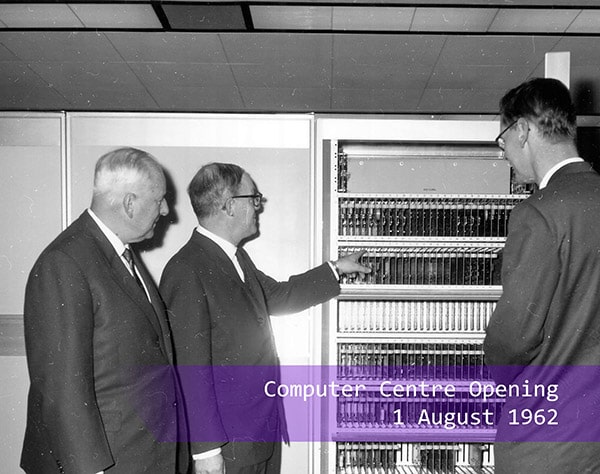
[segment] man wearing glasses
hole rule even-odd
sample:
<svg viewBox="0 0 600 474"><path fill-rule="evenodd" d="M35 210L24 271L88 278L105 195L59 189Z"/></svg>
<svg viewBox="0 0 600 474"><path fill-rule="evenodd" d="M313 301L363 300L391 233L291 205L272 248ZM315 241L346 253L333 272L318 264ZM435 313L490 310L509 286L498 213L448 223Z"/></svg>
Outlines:
<svg viewBox="0 0 600 474"><path fill-rule="evenodd" d="M279 369L269 315L296 312L325 301L339 294L338 275L349 273L368 273L370 269L358 263L360 254L353 254L319 266L286 282L278 282L258 270L242 247L243 242L257 235L259 215L263 209L264 199L249 174L235 164L211 163L201 168L191 181L188 191L199 225L188 242L168 263L163 273L160 288L169 312L177 365L179 366L190 429L189 437L196 473L224 473L230 474L261 473L279 473L280 441L286 436L285 421L278 399L264 397L262 378L277 380Z"/></svg>
<svg viewBox="0 0 600 474"><path fill-rule="evenodd" d="M558 80L537 78L524 83L508 92L500 102L502 131L496 140L514 170L517 183L536 183L539 189L512 210L502 264L503 293L489 322L484 343L485 357L497 384L519 386L538 386L538 393L529 397L521 395L508 397L499 420L495 448L496 474L600 473L600 436L597 419L600 408L600 393L597 372L600 363L600 176L579 157L575 142L576 116L568 89ZM556 400L549 400L540 393L555 385L558 390Z"/></svg>

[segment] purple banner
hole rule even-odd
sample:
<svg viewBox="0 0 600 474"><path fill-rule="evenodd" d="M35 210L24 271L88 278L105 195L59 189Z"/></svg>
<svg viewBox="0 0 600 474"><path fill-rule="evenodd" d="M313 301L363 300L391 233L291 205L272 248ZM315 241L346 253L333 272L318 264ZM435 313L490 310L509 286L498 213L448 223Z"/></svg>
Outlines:
<svg viewBox="0 0 600 474"><path fill-rule="evenodd" d="M422 366L344 366L196 367L177 367L184 400L180 426L188 426L179 436L179 441L222 443L233 441L256 441L277 442L283 440L310 442L341 440L370 441L463 441L600 442L600 424L596 421L600 413L600 367L540 367Z"/></svg>

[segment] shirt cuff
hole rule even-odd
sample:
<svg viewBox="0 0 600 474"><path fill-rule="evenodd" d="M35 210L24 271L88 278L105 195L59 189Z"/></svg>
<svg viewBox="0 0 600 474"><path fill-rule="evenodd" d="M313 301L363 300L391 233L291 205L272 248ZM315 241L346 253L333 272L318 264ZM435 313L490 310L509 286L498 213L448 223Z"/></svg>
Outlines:
<svg viewBox="0 0 600 474"><path fill-rule="evenodd" d="M193 460L200 460L205 459L221 454L221 448L216 448L202 453L194 454L192 457Z"/></svg>
<svg viewBox="0 0 600 474"><path fill-rule="evenodd" d="M340 276L334 261L327 261L327 263L331 269L335 277L338 281L340 280Z"/></svg>

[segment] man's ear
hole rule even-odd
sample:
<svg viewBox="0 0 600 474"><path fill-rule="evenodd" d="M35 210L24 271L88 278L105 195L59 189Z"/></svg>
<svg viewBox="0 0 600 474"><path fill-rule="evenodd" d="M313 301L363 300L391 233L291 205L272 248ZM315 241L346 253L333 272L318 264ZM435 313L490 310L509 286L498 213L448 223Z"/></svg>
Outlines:
<svg viewBox="0 0 600 474"><path fill-rule="evenodd" d="M530 126L527 120L523 118L519 118L517 125L517 130L519 143L522 149L528 140L530 131Z"/></svg>
<svg viewBox="0 0 600 474"><path fill-rule="evenodd" d="M232 199L228 198L225 203L223 207L223 211L230 217L231 217L235 214L234 209L234 199Z"/></svg>
<svg viewBox="0 0 600 474"><path fill-rule="evenodd" d="M135 202L137 197L135 193L126 193L124 197L123 198L123 205L124 211L129 218L133 218L134 214Z"/></svg>

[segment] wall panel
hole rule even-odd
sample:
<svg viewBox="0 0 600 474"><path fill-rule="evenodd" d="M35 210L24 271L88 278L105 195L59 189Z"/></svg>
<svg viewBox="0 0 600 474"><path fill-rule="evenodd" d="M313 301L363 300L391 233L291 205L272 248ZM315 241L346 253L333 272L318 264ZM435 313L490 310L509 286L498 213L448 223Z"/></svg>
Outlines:
<svg viewBox="0 0 600 474"><path fill-rule="evenodd" d="M264 211L260 217L260 237L244 246L259 268L275 278L286 279L291 275L309 269L313 261L312 192L311 116L241 116L170 114L68 114L69 142L69 219L74 220L90 203L94 163L102 154L118 146L134 146L152 153L164 167L168 175L170 215L160 223L155 237L144 245L143 259L157 282L167 261L189 238L197 222L190 205L186 190L191 178L202 165L214 161L236 163L248 171L267 200ZM306 364L311 362L311 335L319 310L310 310L302 313L273 319L276 343L283 364ZM291 447L284 447L283 472L309 472L310 444L294 442Z"/></svg>
<svg viewBox="0 0 600 474"><path fill-rule="evenodd" d="M21 471L18 466L24 433L27 391L29 382L24 354L23 322L22 315L26 280L36 258L46 245L61 231L63 202L62 197L63 131L64 115L58 114L1 113L0 118L0 199L3 204L0 209L0 220L2 227L0 242L0 343L0 424L0 474L13 474Z"/></svg>
<svg viewBox="0 0 600 474"><path fill-rule="evenodd" d="M0 199L4 204L0 210L0 220L3 224L2 240L0 238L0 273L2 281L7 283L0 286L0 315L9 314L22 314L24 290L27 277L36 257L41 251L61 229L61 131L62 115L48 113L45 117L37 116L1 114L0 119L0 166L2 167L0 193Z"/></svg>

